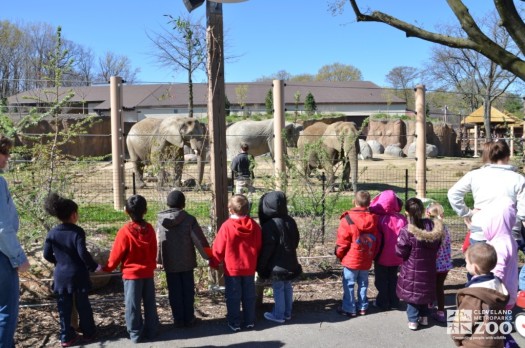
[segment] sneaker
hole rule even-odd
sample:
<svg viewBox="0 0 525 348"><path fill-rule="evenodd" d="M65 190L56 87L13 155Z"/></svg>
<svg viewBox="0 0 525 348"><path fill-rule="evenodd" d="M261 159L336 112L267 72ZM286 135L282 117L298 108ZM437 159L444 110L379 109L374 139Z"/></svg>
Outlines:
<svg viewBox="0 0 525 348"><path fill-rule="evenodd" d="M421 324L423 326L428 326L428 317L424 316L426 317L420 317L418 320L419 324Z"/></svg>
<svg viewBox="0 0 525 348"><path fill-rule="evenodd" d="M245 328L249 330L253 329L254 328L254 324L247 324L249 325L245 325Z"/></svg>
<svg viewBox="0 0 525 348"><path fill-rule="evenodd" d="M408 328L411 330L417 330L419 325L417 322L408 322Z"/></svg>
<svg viewBox="0 0 525 348"><path fill-rule="evenodd" d="M366 309L361 309L359 312L360 315L366 315Z"/></svg>
<svg viewBox="0 0 525 348"><path fill-rule="evenodd" d="M292 316L291 318L291 314L290 316L286 316L283 318L287 321L291 320Z"/></svg>
<svg viewBox="0 0 525 348"><path fill-rule="evenodd" d="M235 333L240 331L241 329L241 328L232 324L228 323L228 327Z"/></svg>
<svg viewBox="0 0 525 348"><path fill-rule="evenodd" d="M274 316L273 313L269 312L265 312L264 314L264 318L270 321L271 321L282 324L283 323L286 321L283 319L279 319Z"/></svg>
<svg viewBox="0 0 525 348"><path fill-rule="evenodd" d="M79 335L76 335L74 338L69 341L65 342L61 342L61 346L64 347L69 347L73 346L79 341L80 337Z"/></svg>
<svg viewBox="0 0 525 348"><path fill-rule="evenodd" d="M446 321L446 319L444 311L438 311L432 315L433 319L439 322L445 323Z"/></svg>
<svg viewBox="0 0 525 348"><path fill-rule="evenodd" d="M338 307L337 309L337 313L344 316L349 317L355 317L356 315L356 313L347 312L342 309L342 307Z"/></svg>

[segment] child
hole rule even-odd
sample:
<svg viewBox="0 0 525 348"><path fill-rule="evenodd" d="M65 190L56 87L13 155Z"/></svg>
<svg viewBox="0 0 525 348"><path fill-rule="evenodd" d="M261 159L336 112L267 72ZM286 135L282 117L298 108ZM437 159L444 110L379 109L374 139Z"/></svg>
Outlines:
<svg viewBox="0 0 525 348"><path fill-rule="evenodd" d="M516 220L516 208L511 198L507 197L501 197L479 212L480 216L480 225L488 243L494 247L497 253L497 263L493 271L494 275L502 280L509 293L509 299L507 309L512 309L516 301L518 289L518 263L517 244L512 234L512 229Z"/></svg>
<svg viewBox="0 0 525 348"><path fill-rule="evenodd" d="M286 195L280 191L271 191L262 196L259 203L259 221L262 227L262 235L263 243L257 266L257 273L262 278L271 278L274 300L274 307L272 312L265 312L264 317L268 320L279 323L283 323L291 318L293 299L293 290L291 281L302 273L302 268L298 261L296 250L299 244L300 236L295 220L288 215Z"/></svg>
<svg viewBox="0 0 525 348"><path fill-rule="evenodd" d="M90 339L94 337L96 329L91 305L88 296L88 292L91 288L91 284L89 272L100 271L101 267L93 259L86 247L86 235L84 230L76 224L79 218L78 205L72 200L63 198L52 192L46 199L44 207L47 213L58 218L62 222L50 230L47 235L44 246L43 255L45 259L55 265L53 290L57 296L57 303L60 319L60 338L62 347L68 347L76 344L80 337L71 326L71 318L73 306L77 309L79 316L79 326L85 338Z"/></svg>
<svg viewBox="0 0 525 348"><path fill-rule="evenodd" d="M423 218L425 211L422 201L417 198L411 198L407 200L405 208L409 223L400 232L396 247L396 254L403 259L397 285L397 294L399 298L407 303L408 328L416 331L419 325L428 326L428 304L435 300L436 276L436 255L444 235L442 222L438 219L432 220Z"/></svg>
<svg viewBox="0 0 525 348"><path fill-rule="evenodd" d="M169 299L174 321L176 327L191 326L195 322L194 309L194 275L193 271L197 264L195 247L204 259L208 261L211 251L208 242L196 218L185 211L185 195L180 191L174 190L167 197L167 204L170 209L159 213L156 227L158 247L157 254L157 263L159 268L163 268L166 273Z"/></svg>
<svg viewBox="0 0 525 348"><path fill-rule="evenodd" d="M154 271L156 267L157 246L155 232L152 226L143 219L147 211L147 203L145 198L139 195L133 195L126 200L125 211L132 221L125 224L118 232L111 251L107 265L102 269L107 272L111 272L120 265L124 284L125 308L125 317L127 330L133 343L137 343L144 338L151 339L156 335L159 323L156 308L154 277ZM144 321L142 318L141 301L144 307Z"/></svg>
<svg viewBox="0 0 525 348"><path fill-rule="evenodd" d="M227 319L229 328L234 332L239 332L241 328L240 306L242 301L243 323L245 328L252 329L255 323L255 283L254 279L258 257L262 242L261 229L255 220L248 216L249 202L245 196L236 194L230 198L228 206L230 218L223 223L218 232L212 248L213 256L210 260L210 267L217 268L220 263L224 263L225 283L225 291L227 310Z"/></svg>
<svg viewBox="0 0 525 348"><path fill-rule="evenodd" d="M402 262L402 258L396 255L395 249L398 237L400 231L407 223L405 216L400 213L403 203L392 190L385 190L373 199L369 209L371 213L378 215L378 235L377 242L379 250L374 263L374 268L375 278L374 283L378 293L376 299L373 303L374 306L384 310L395 309L399 306L399 301L396 292L398 269Z"/></svg>
<svg viewBox="0 0 525 348"><path fill-rule="evenodd" d="M466 284L466 288L459 290L457 294L457 314L449 330L457 332L452 334L452 338L457 346L463 346L504 347L504 334L498 331L505 317L504 310L509 298L509 293L500 279L491 272L497 264L498 257L495 248L487 243L474 243L467 250L465 254L467 271L474 277ZM473 324L492 322L491 326L497 328L492 330L478 327ZM464 327L472 327L472 333L465 333ZM470 317L463 315L463 311L471 311L472 315Z"/></svg>
<svg viewBox="0 0 525 348"><path fill-rule="evenodd" d="M436 261L436 289L437 311L432 317L439 322L446 322L445 309L445 303L444 284L449 270L452 269L451 246L451 241L450 234L447 227L443 224L444 238L438 251ZM443 220L444 212L442 205L436 202L431 202L426 211L427 218Z"/></svg>
<svg viewBox="0 0 525 348"><path fill-rule="evenodd" d="M356 317L356 302L354 294L354 286L357 282L357 306L361 315L365 315L368 308L367 290L368 288L368 274L375 256L378 250L377 235L377 217L369 212L368 208L370 204L370 194L366 191L359 191L355 194L354 203L355 207L342 214L337 234L337 240L335 250L336 255L343 265L343 289L344 293L343 297L342 306L337 309L338 313L345 316L352 317Z"/></svg>

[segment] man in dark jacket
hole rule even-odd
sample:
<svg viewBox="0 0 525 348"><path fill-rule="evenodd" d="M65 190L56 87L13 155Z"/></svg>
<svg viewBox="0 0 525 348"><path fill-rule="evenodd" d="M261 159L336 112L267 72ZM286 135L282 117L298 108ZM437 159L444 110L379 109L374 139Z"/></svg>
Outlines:
<svg viewBox="0 0 525 348"><path fill-rule="evenodd" d="M167 204L170 209L163 211L159 213L156 227L158 248L157 260L158 268L165 269L170 303L176 327L190 326L195 322L194 309L194 276L193 271L197 264L195 247L204 259L208 260L211 254L209 244L196 218L185 211L185 195L180 191L174 190L167 196Z"/></svg>
<svg viewBox="0 0 525 348"><path fill-rule="evenodd" d="M282 192L278 191L272 191L263 195L260 200L259 207L259 221L262 228L263 244L261 252L259 256L257 268L258 275L262 278L271 278L275 304L273 311L264 313L264 317L268 320L281 323L291 319L291 315L293 299L293 291L291 280L302 274L302 268L298 261L296 250L298 246L300 237L299 233L295 220L288 215L286 195Z"/></svg>
<svg viewBox="0 0 525 348"><path fill-rule="evenodd" d="M243 188L247 189L249 193L254 191L252 184L252 163L250 157L248 153L250 147L244 142L241 146L241 151L238 155L233 158L231 165L231 169L233 173L233 177L235 186L235 194L243 194Z"/></svg>

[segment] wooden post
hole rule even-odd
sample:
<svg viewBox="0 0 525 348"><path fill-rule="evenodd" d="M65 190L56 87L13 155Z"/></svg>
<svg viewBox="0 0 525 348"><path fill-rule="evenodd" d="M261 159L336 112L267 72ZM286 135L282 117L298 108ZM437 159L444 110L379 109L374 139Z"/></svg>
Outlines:
<svg viewBox="0 0 525 348"><path fill-rule="evenodd" d="M514 157L514 127L512 124L510 127L510 137L509 141L510 151L510 156L511 158Z"/></svg>
<svg viewBox="0 0 525 348"><path fill-rule="evenodd" d="M477 158L478 156L479 158L478 151L478 135L479 131L478 126L476 123L474 126L474 152L473 157Z"/></svg>
<svg viewBox="0 0 525 348"><path fill-rule="evenodd" d="M124 131L122 112L122 78L117 76L111 76L110 81L110 96L111 118L112 153L113 177L113 188L114 210L123 210L125 202L124 157L123 135Z"/></svg>
<svg viewBox="0 0 525 348"><path fill-rule="evenodd" d="M273 95L274 117L274 162L275 184L276 190L283 190L284 185L283 184L284 175L286 174L284 160L284 155L285 149L282 134L285 125L284 104L284 80L273 80Z"/></svg>
<svg viewBox="0 0 525 348"><path fill-rule="evenodd" d="M212 221L212 227L216 233L222 224L228 217L227 165L226 146L225 93L224 70L223 33L223 21L222 4L210 1L206 1L207 34L207 60L208 82L208 118L210 151L211 157L211 171L213 206L213 210L215 217ZM222 278L216 274L215 284L220 283Z"/></svg>
<svg viewBox="0 0 525 348"><path fill-rule="evenodd" d="M416 142L416 196L421 199L426 197L426 118L425 85L417 85L415 89L415 98L416 120L415 128Z"/></svg>

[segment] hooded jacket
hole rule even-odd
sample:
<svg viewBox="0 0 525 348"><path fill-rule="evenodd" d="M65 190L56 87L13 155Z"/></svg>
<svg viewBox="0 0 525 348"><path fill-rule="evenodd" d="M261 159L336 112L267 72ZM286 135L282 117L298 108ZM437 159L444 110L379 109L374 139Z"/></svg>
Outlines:
<svg viewBox="0 0 525 348"><path fill-rule="evenodd" d="M281 191L273 191L265 194L261 197L259 205L259 218L262 228L262 237L263 243L261 252L258 259L257 272L263 278L270 278L273 280L291 280L302 274L302 268L298 261L296 250L299 244L300 237L297 225L294 219L288 215L286 196Z"/></svg>
<svg viewBox="0 0 525 348"><path fill-rule="evenodd" d="M500 338L505 335L497 330L493 335L489 334L485 328L488 322L494 323L499 327L505 316L503 311L505 308L509 298L509 294L503 283L496 277L492 277L492 279L474 284L467 288L459 290L457 294L457 314L461 311L472 311L472 316L455 317L450 329L457 330L457 334L453 332L451 336L456 346L471 347L504 347L504 339ZM468 331L461 331L467 328L472 328L472 334Z"/></svg>
<svg viewBox="0 0 525 348"><path fill-rule="evenodd" d="M497 265L492 271L496 277L500 278L509 292L509 300L508 305L513 306L516 301L518 289L518 247L516 242L512 235L512 227L514 226L516 218L516 211L513 201L508 197L501 197L475 215L480 215L480 225L488 243L494 247L497 253Z"/></svg>
<svg viewBox="0 0 525 348"><path fill-rule="evenodd" d="M111 250L107 265L102 269L107 272L111 272L121 264L121 270L123 275L123 279L130 280L148 278L152 278L156 267L157 245L155 232L150 223L139 223L131 221L123 226L118 232Z"/></svg>
<svg viewBox="0 0 525 348"><path fill-rule="evenodd" d="M425 229L420 229L414 225L410 224L403 228L400 233L396 248L396 254L403 259L398 279L396 291L398 297L408 303L415 304L427 304L433 302L435 298L436 266L436 256L442 240L444 236L443 225L441 221L437 219L433 221L428 219L422 219Z"/></svg>
<svg viewBox="0 0 525 348"><path fill-rule="evenodd" d="M499 164L488 164L478 169L473 170L464 175L460 180L449 189L448 194L448 199L452 208L461 217L472 216L471 227L471 238L478 240L484 240L479 219L482 218L479 212L473 215L471 209L466 205L464 200L465 196L468 192L472 192L474 203L474 208L482 210L489 206L501 196L508 196L517 206L517 215L520 220L525 220L525 177L517 172L515 167L511 165Z"/></svg>
<svg viewBox="0 0 525 348"><path fill-rule="evenodd" d="M402 206L402 201L396 195L394 191L390 190L385 190L373 199L368 210L372 213L378 215L378 253L376 260L379 265L390 267L395 266L399 266L402 262L402 258L396 255L395 249L400 230L407 225L406 217L400 213Z"/></svg>
<svg viewBox="0 0 525 348"><path fill-rule="evenodd" d="M187 213L185 210L174 208L159 213L157 216L157 224L156 228L158 248L157 249L157 264L161 264L166 272L181 272L190 271L197 267L197 262L195 248L199 251L200 255L207 261L211 255L211 249L207 240L200 226L195 217Z"/></svg>
<svg viewBox="0 0 525 348"><path fill-rule="evenodd" d="M376 255L379 248L377 240L378 231L377 228L377 216L370 213L368 209L364 208L354 208L342 214L337 234L337 238L335 252L337 258L341 260L342 265L353 270L369 270Z"/></svg>
<svg viewBox="0 0 525 348"><path fill-rule="evenodd" d="M210 260L210 266L216 268L222 263L224 264L224 271L226 276L253 276L256 270L257 262L262 242L261 229L255 220L247 216L239 216L233 215L223 223L218 232L212 247L213 256Z"/></svg>

